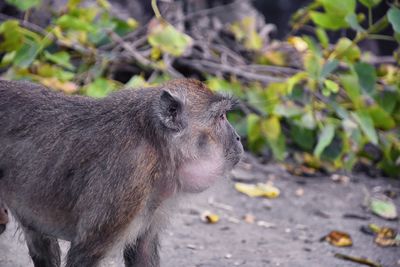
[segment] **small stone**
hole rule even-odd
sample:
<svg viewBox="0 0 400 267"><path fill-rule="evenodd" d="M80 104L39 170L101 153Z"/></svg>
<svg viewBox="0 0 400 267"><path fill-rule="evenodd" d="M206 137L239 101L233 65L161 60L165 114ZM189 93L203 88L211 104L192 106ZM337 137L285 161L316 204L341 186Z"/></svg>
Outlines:
<svg viewBox="0 0 400 267"><path fill-rule="evenodd" d="M260 220L261 221L257 221L257 225L262 227L269 228L274 228L276 227L275 224L268 222Z"/></svg>
<svg viewBox="0 0 400 267"><path fill-rule="evenodd" d="M253 224L255 221L255 216L251 214L248 214L244 215L243 219L246 223Z"/></svg>
<svg viewBox="0 0 400 267"><path fill-rule="evenodd" d="M299 188L295 191L295 195L298 197L302 197L304 194L304 189L303 188Z"/></svg>
<svg viewBox="0 0 400 267"><path fill-rule="evenodd" d="M196 245L192 244L187 244L186 247L190 249L195 250L196 249Z"/></svg>

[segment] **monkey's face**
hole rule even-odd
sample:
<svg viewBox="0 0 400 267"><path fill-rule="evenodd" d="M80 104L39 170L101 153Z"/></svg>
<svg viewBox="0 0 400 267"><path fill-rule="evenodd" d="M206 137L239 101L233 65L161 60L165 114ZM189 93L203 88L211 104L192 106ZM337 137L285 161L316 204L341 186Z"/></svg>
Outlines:
<svg viewBox="0 0 400 267"><path fill-rule="evenodd" d="M193 87L188 90L182 89L176 92L171 92L168 97L168 102L165 106L170 106L167 110L171 111L173 115L166 123L173 123L175 131L171 133L170 139L175 148L178 148L181 156L181 163L178 172L178 177L181 191L194 193L203 191L212 185L216 179L223 176L235 166L239 162L243 152L243 148L239 136L227 119L226 114L232 107L234 101L230 98L215 94L203 85L199 83L194 82L186 86ZM167 100L165 96L163 100Z"/></svg>

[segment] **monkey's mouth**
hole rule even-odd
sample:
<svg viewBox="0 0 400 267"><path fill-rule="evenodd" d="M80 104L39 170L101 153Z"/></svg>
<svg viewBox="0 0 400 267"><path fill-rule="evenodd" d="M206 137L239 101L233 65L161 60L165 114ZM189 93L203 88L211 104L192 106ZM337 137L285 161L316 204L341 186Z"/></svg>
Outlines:
<svg viewBox="0 0 400 267"><path fill-rule="evenodd" d="M6 224L0 224L0 236L6 229Z"/></svg>

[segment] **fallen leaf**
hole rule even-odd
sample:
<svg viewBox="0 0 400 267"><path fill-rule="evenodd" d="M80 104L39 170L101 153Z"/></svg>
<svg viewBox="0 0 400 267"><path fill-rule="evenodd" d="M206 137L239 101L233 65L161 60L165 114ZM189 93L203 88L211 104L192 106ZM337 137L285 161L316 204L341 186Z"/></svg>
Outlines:
<svg viewBox="0 0 400 267"><path fill-rule="evenodd" d="M255 185L253 184L239 183L235 183L235 189L238 191L251 197L260 197L275 198L279 196L280 192L280 190L276 187L269 183L259 183Z"/></svg>
<svg viewBox="0 0 400 267"><path fill-rule="evenodd" d="M214 214L208 211L206 211L202 213L201 217L202 221L207 223L209 224L213 224L217 223L220 219L218 215L216 214Z"/></svg>
<svg viewBox="0 0 400 267"><path fill-rule="evenodd" d="M400 237L394 229L387 227L381 227L378 232L374 240L376 244L383 247L396 246L400 246Z"/></svg>
<svg viewBox="0 0 400 267"><path fill-rule="evenodd" d="M384 200L382 199L375 198L371 198L370 203L370 207L372 212L376 215L389 220L396 219L397 217L397 212L396 207L393 202L389 199Z"/></svg>
<svg viewBox="0 0 400 267"><path fill-rule="evenodd" d="M355 262L361 264L362 264L373 267L382 267L382 265L378 263L372 261L372 260L365 258L351 256L343 254L337 253L336 252L335 257L338 258L349 261Z"/></svg>
<svg viewBox="0 0 400 267"><path fill-rule="evenodd" d="M352 241L351 236L347 233L339 231L333 231L323 238L323 240L327 241L332 245L339 247L353 246L351 245L353 244Z"/></svg>

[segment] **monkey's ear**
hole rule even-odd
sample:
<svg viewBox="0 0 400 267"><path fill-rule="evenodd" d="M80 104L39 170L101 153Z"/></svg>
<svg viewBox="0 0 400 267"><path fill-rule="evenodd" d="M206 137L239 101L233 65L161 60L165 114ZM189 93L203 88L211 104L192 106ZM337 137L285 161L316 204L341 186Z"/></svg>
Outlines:
<svg viewBox="0 0 400 267"><path fill-rule="evenodd" d="M163 90L160 97L160 119L162 124L166 127L170 129L175 131L179 131L183 129L187 126L187 122L183 114L183 104L178 97L172 95L167 91Z"/></svg>

